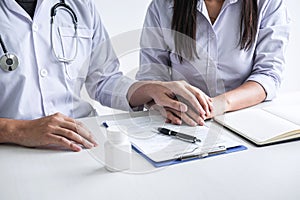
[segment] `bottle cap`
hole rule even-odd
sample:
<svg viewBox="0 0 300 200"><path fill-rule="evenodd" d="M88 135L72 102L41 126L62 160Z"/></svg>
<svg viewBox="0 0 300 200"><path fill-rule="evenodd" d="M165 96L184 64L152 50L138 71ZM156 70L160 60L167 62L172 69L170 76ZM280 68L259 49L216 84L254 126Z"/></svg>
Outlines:
<svg viewBox="0 0 300 200"><path fill-rule="evenodd" d="M124 141L128 140L127 131L126 127L122 126L111 126L106 129L107 136L107 140L108 140L114 143L120 143Z"/></svg>

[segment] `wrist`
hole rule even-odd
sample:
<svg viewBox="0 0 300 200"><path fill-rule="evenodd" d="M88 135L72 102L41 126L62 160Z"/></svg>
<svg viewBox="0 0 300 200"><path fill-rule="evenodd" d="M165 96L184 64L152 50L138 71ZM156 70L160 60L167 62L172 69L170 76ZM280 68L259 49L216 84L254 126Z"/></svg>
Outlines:
<svg viewBox="0 0 300 200"><path fill-rule="evenodd" d="M223 108L222 112L223 111L222 115L223 114L227 112L231 111L231 102L227 95L225 94L220 95L223 97L221 97L223 106L222 108Z"/></svg>
<svg viewBox="0 0 300 200"><path fill-rule="evenodd" d="M10 130L9 125L10 127L9 123L10 119L1 119L0 122L0 143L9 143L9 138Z"/></svg>
<svg viewBox="0 0 300 200"><path fill-rule="evenodd" d="M134 107L144 105L144 104L153 100L158 90L157 86L163 87L161 86L160 85L160 81L137 81L139 82L135 82L129 89L127 94L127 98L129 102L130 106Z"/></svg>
<svg viewBox="0 0 300 200"><path fill-rule="evenodd" d="M229 111L230 111L231 107L230 109L231 104L230 101L225 94L224 94L217 96L212 99L213 103L213 110L214 108L213 115L215 116L223 114Z"/></svg>
<svg viewBox="0 0 300 200"><path fill-rule="evenodd" d="M21 121L17 120L7 119L0 119L0 131L1 129L0 136L0 143L16 143L16 142L22 133L22 128L20 127Z"/></svg>

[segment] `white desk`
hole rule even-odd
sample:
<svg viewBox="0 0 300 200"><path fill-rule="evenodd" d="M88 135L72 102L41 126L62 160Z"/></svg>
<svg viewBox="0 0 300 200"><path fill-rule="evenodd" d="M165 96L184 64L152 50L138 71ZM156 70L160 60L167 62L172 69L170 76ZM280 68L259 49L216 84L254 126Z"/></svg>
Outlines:
<svg viewBox="0 0 300 200"><path fill-rule="evenodd" d="M141 199L161 199L214 200L299 200L300 196L300 141L259 148L227 132L241 141L247 146L248 150L175 165L163 168L155 169L146 161L137 154L133 154L133 168L128 172L111 173L106 171L101 162L103 156L102 135L97 123L105 119L125 116L123 115L105 116L98 118L88 118L83 120L93 132L97 133L98 140L102 140L100 146L91 150L84 150L79 153L60 151L33 149L7 145L0 145L0 200L25 200L82 199L91 200L130 199L134 200ZM296 95L292 95L295 101L300 102L300 92ZM291 99L286 97L271 103L275 104L281 101L287 101Z"/></svg>

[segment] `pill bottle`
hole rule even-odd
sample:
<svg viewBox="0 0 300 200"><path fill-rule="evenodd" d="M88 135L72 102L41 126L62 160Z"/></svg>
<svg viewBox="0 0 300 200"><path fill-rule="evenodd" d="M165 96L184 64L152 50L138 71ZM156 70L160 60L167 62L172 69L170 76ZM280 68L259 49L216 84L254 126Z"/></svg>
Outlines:
<svg viewBox="0 0 300 200"><path fill-rule="evenodd" d="M126 127L116 126L111 126L106 129L107 137L107 139L104 145L105 155L105 166L107 170L113 172L117 171L121 171L130 169L131 163L131 156L132 148L128 136L126 132Z"/></svg>

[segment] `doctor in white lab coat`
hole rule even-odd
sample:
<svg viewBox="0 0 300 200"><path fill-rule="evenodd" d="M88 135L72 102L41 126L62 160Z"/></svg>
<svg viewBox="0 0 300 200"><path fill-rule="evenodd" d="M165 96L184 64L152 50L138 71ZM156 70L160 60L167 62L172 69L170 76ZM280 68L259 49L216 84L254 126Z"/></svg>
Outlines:
<svg viewBox="0 0 300 200"><path fill-rule="evenodd" d="M109 107L128 110L133 107L140 106L153 100L160 105L170 107L182 112L187 112L187 106L175 100L175 95L179 95L189 100L201 116L211 111L212 107L210 99L199 90L180 81L163 83L159 82L136 82L122 75L119 70L119 63L109 41L109 37L102 23L92 0L86 0L66 1L67 7L72 8L72 12L63 5L58 6L54 13L55 17L51 27L51 9L62 1L58 0L37 0L33 5L32 14L17 2L13 0L1 0L0 5L0 33L2 40L2 49L0 49L0 56L15 55L18 59L19 64L16 69L10 71L0 70L0 143L13 143L25 146L41 146L51 144L61 145L75 151L81 151L80 144L88 148L94 147L96 143L87 129L74 119L91 115L94 110L91 105L79 96L84 83L90 97ZM73 12L75 13L78 23L76 37ZM199 124L203 124L203 118L199 117ZM2 64L1 68L6 68Z"/></svg>

